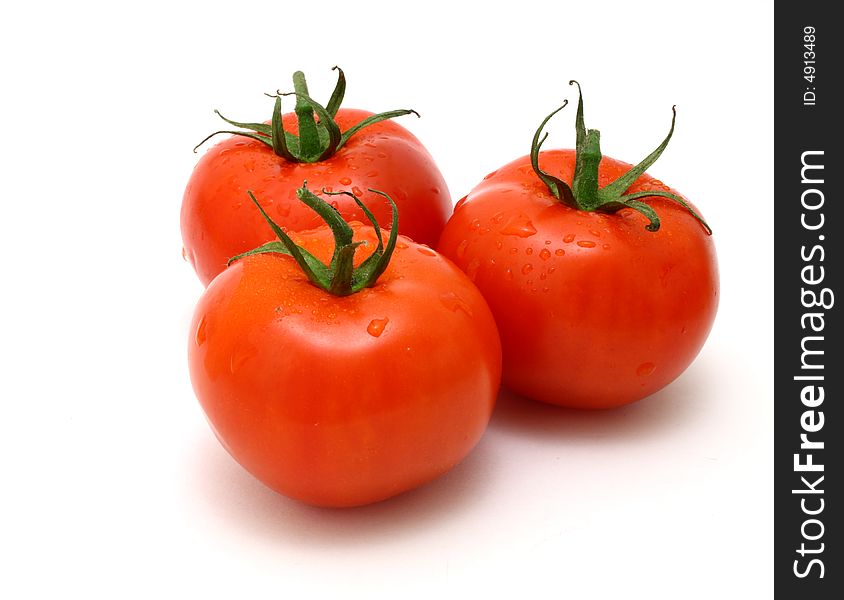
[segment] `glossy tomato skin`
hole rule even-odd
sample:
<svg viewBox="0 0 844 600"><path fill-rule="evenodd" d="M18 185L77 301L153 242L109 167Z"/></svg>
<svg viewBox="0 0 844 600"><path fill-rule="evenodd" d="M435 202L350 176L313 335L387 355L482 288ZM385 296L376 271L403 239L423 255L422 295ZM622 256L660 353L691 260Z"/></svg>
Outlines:
<svg viewBox="0 0 844 600"><path fill-rule="evenodd" d="M514 392L533 399L574 408L610 408L633 402L658 391L679 376L698 354L711 328L720 298L715 246L703 226L678 204L660 197L645 198L662 219L659 232L646 231L647 218L629 208L614 214L578 211L558 202L534 173L526 156L492 173L457 205L437 248L465 271L486 297L498 325L504 353L503 384ZM575 151L551 150L540 154L542 169L571 183L575 160ZM600 188L630 169L630 165L604 156L599 169ZM642 190L674 191L645 173L630 187L630 193Z"/></svg>
<svg viewBox="0 0 844 600"><path fill-rule="evenodd" d="M269 240L267 225L249 201L247 190L251 190L274 219L290 230L302 231L323 225L318 216L297 199L296 191L306 181L313 192L320 195L322 189L354 192L372 210L380 223L390 223L391 208L383 197L368 191L370 187L388 193L399 207L400 232L420 243L435 245L453 206L447 185L429 153L407 129L392 121L384 121L361 129L332 157L318 163L293 163L275 155L266 144L241 136L233 136L214 145L205 152L196 165L185 190L181 211L181 227L185 257L193 266L205 286L224 269L229 258L252 249ZM363 213L349 196L332 196L330 200L347 220L365 220ZM373 113L361 110L341 108L336 115L337 123L343 132ZM295 113L283 115L284 128L295 135L298 131Z"/></svg>
<svg viewBox="0 0 844 600"><path fill-rule="evenodd" d="M379 501L434 479L458 463L479 441L491 414L500 382L501 350L495 323L482 296L458 268L436 253L401 236L390 265L373 287L345 297L333 296L311 284L290 257L274 254L255 255L237 261L211 283L198 303L192 323L189 344L190 372L195 392L219 440L241 465L275 491L314 505L334 507L354 506ZM327 260L332 242L328 228L292 236L321 259ZM357 237L374 242L371 228L353 224Z"/></svg>

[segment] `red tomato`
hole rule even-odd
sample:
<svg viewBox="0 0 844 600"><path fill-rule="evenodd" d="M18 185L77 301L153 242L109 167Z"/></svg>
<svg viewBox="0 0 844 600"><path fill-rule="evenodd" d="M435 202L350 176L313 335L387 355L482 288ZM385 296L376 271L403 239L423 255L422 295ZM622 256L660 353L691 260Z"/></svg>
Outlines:
<svg viewBox="0 0 844 600"><path fill-rule="evenodd" d="M261 216L250 204L246 190L252 190L273 217L280 219L290 231L316 228L322 221L296 199L296 190L305 180L316 193L323 188L352 190L368 205L379 220L389 222L390 207L383 197L367 192L370 187L389 193L398 206L402 233L421 243L435 244L453 207L446 183L427 150L407 129L392 121L380 121L359 130L333 155L317 162L293 162L278 155L266 143L237 135L216 144L201 157L186 187L181 212L181 227L185 257L193 266L205 286L225 267L228 259L266 242L268 230ZM373 114L362 110L339 108L333 118L340 130L344 132ZM364 221L364 215L350 197L332 197L344 218ZM284 130L290 134L299 135L297 113L289 113L282 116Z"/></svg>
<svg viewBox="0 0 844 600"><path fill-rule="evenodd" d="M335 296L313 285L290 256L262 253L238 259L210 284L196 307L189 346L190 373L196 394L218 438L235 459L262 482L285 495L320 506L354 506L378 501L428 482L456 465L476 444L488 423L500 382L501 352L495 323L482 296L462 272L431 249L400 235L391 261L374 286L345 296ZM326 264L333 248L332 231L324 227L290 236ZM376 243L373 228L353 223L354 239ZM362 249L355 254L356 265L369 253Z"/></svg>
<svg viewBox="0 0 844 600"><path fill-rule="evenodd" d="M531 157L523 157L488 175L457 207L437 247L470 276L487 300L498 325L504 353L503 384L520 395L558 405L580 408L607 408L629 403L654 393L678 377L698 354L709 332L716 313L719 291L715 251L709 231L689 210L674 200L653 195L641 198L660 216L659 231L648 231L649 219L630 207L612 213L582 210L562 203L532 168ZM576 151L564 150L541 152L535 147L544 174L572 183L575 173ZM631 169L631 165L599 155L598 183L602 188ZM649 191L678 194L663 184L644 173L626 191L627 195Z"/></svg>

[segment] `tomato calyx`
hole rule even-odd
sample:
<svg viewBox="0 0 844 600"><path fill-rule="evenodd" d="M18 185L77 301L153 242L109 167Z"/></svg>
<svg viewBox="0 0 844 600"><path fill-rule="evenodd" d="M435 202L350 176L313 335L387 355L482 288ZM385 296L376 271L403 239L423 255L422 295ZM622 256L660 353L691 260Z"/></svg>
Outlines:
<svg viewBox="0 0 844 600"><path fill-rule="evenodd" d="M676 117L676 107L672 107L672 122L668 134L661 144L643 160L624 174L602 188L598 188L598 171L602 156L600 148L600 132L595 129L586 129L583 116L583 100L580 84L572 79L569 85L577 85L579 97L576 119L576 150L575 169L571 187L561 179L542 170L539 165L539 154L542 145L548 137L548 133L542 134L547 123L556 114L568 105L568 101L545 117L533 136L530 156L533 169L539 178L545 183L552 195L566 205L579 210L614 213L624 208L630 208L644 215L648 220L647 231L656 232L660 227L660 219L654 208L639 199L654 196L665 197L679 204L699 221L709 235L713 233L709 226L686 201L676 194L661 190L651 190L625 194L630 187L661 155L673 135Z"/></svg>
<svg viewBox="0 0 844 600"><path fill-rule="evenodd" d="M244 136L258 141L270 147L275 154L291 162L302 163L314 163L328 159L344 146L353 135L365 127L386 120L409 114L420 115L413 109L399 109L371 115L342 133L335 119L345 94L346 82L343 70L336 66L331 69L338 71L338 80L326 106L321 105L309 96L305 75L300 70L293 74L294 92L266 94L275 100L270 124L232 121L215 109L215 113L227 123L241 130L219 130L206 137L194 148L194 152L213 136L223 133ZM296 95L295 113L298 121L298 136L286 131L282 122L281 97Z"/></svg>
<svg viewBox="0 0 844 600"><path fill-rule="evenodd" d="M293 241L288 235L264 210L251 191L247 193L280 241L267 242L259 247L231 258L228 264L250 255L268 253L279 253L291 256L313 284L334 295L347 296L374 285L389 263L396 245L398 233L398 211L395 203L388 194L374 189L368 190L384 197L389 201L392 211L392 221L388 241L384 243L381 229L374 215L355 194L347 191L330 192L323 190L327 195L347 195L354 199L372 225L378 242L376 248L358 267L354 267L354 255L357 248L367 242L353 242L353 230L334 207L308 190L306 181L297 191L297 197L320 216L330 228L334 237L335 245L330 264L326 265L304 248Z"/></svg>

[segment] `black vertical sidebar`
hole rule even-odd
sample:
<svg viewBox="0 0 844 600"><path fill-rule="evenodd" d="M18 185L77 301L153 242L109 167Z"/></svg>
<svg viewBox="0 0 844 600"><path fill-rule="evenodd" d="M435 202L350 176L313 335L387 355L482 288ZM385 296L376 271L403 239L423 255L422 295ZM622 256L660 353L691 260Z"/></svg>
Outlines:
<svg viewBox="0 0 844 600"><path fill-rule="evenodd" d="M841 239L844 235L844 216L841 180L844 175L841 150L844 103L840 73L844 33L832 10L836 3L790 2L775 4L775 195L775 325L775 451L775 589L777 598L823 599L844 597L844 561L842 523L844 476L840 467L844 457L843 397L842 392L844 331L839 304L843 304Z"/></svg>

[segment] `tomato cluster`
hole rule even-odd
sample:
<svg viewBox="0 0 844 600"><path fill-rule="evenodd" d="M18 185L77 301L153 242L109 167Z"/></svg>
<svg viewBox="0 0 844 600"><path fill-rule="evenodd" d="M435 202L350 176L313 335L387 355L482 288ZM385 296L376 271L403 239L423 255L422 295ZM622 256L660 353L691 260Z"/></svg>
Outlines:
<svg viewBox="0 0 844 600"><path fill-rule="evenodd" d="M639 400L669 384L687 368L702 347L716 314L719 292L716 259L709 226L685 197L644 173L667 146L675 125L657 149L635 166L600 155L599 131L584 128L582 94L578 100L575 150L541 151L548 115L534 135L530 154L491 173L452 209L447 187L429 154L412 134L389 119L414 112L401 110L378 114L341 108L346 82L340 70L336 89L324 107L309 97L303 74L294 74L295 112L281 114L281 94L275 96L272 120L262 123L227 122L239 129L204 154L187 185L181 212L185 254L207 287L194 312L189 345L190 372L196 395L222 445L253 475L282 494L320 506L353 506L378 501L423 484L453 467L476 445L488 423L500 384L529 399L575 408L609 408Z"/></svg>

